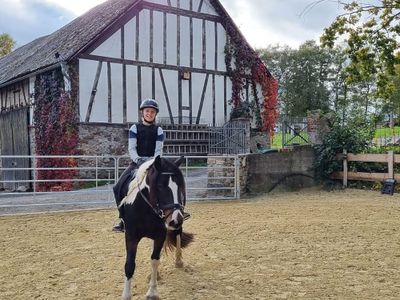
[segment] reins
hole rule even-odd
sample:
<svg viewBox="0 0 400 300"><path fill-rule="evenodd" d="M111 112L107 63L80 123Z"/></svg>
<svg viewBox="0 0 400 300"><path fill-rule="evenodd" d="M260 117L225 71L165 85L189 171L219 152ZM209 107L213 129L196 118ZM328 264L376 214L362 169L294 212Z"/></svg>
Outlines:
<svg viewBox="0 0 400 300"><path fill-rule="evenodd" d="M167 215L165 215L163 210L158 207L153 207L153 206L148 199L144 194L142 191L141 187L140 189L141 181L138 187L139 191L139 192L143 199L152 209L156 215L162 219L165 219L169 217L173 212L173 211L178 210L178 209L182 211L184 210L184 206L180 204L172 204L165 206L164 205L164 209L170 208L174 210ZM173 175L176 173L172 172L162 172L159 174L166 175ZM142 179L145 180L146 176Z"/></svg>

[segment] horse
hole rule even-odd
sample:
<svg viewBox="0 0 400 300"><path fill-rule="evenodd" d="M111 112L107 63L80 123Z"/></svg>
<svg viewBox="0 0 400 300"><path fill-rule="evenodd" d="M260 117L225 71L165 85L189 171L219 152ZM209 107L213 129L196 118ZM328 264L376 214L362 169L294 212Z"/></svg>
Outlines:
<svg viewBox="0 0 400 300"><path fill-rule="evenodd" d="M120 203L124 212L122 218L125 224L126 259L125 264L125 279L122 300L131 300L131 283L135 268L135 261L138 244L143 237L153 239L153 250L151 256L151 262L152 270L150 276L149 288L146 294L146 299L159 299L157 288L158 267L162 248L176 250L175 261L175 267L183 267L181 248L187 247L193 240L193 234L183 232L184 210L186 203L185 181L179 166L183 161L183 157L173 161L157 156L156 158L145 162L138 169L135 178L123 187L127 195Z"/></svg>

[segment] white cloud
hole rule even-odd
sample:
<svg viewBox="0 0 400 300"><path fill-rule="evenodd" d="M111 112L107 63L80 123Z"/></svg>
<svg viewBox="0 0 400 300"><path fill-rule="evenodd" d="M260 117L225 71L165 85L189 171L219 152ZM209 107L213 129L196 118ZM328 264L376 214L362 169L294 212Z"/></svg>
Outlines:
<svg viewBox="0 0 400 300"><path fill-rule="evenodd" d="M82 14L89 10L91 8L106 1L107 0L46 0L44 1L52 5L57 5L73 13L78 16Z"/></svg>
<svg viewBox="0 0 400 300"><path fill-rule="evenodd" d="M316 0L219 0L233 19L248 41L253 47L258 48L279 44L297 47L308 39L318 40L323 31L324 27L328 26L339 12L339 7L335 1L323 1L314 7L309 5ZM10 33L17 41L19 46L31 41L36 38L55 31L89 9L106 1L107 0L0 0L0 7L5 8L0 10L0 32Z"/></svg>

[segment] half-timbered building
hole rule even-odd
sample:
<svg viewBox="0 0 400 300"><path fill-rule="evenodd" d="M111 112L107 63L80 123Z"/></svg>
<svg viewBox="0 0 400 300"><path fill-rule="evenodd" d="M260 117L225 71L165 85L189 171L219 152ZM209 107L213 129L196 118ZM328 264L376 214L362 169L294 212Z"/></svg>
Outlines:
<svg viewBox="0 0 400 300"><path fill-rule="evenodd" d="M220 125L228 121L231 109L232 79L228 71L225 50L229 35L227 25L248 45L218 0L108 0L79 17L52 34L39 38L0 59L0 155L47 153L37 148L37 140L47 137L38 135L37 125L42 121L38 116L43 112L41 101L57 101L61 93L68 92L73 102L78 133L77 154L100 154L115 155L126 154L128 125L139 120L139 105L143 98L155 98L160 106L158 120L170 129L178 128L180 132L197 129L200 137L202 128ZM244 94L247 101L253 96L246 85ZM175 152L193 152L183 147ZM183 139L195 137L176 137L175 144ZM174 145L174 139L170 135L169 145ZM44 88L46 81L49 86Z"/></svg>

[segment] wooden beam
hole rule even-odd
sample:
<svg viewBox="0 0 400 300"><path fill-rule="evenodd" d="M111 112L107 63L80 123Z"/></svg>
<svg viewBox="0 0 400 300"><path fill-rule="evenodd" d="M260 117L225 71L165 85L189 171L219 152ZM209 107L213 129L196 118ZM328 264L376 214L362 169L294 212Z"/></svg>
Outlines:
<svg viewBox="0 0 400 300"><path fill-rule="evenodd" d="M383 181L386 179L393 178L387 173L378 173L358 172L348 172L348 180L355 180L376 181ZM343 172L339 171L341 172L336 172L332 174L331 178L334 179L343 179ZM400 175L395 174L395 179L399 178L400 180Z"/></svg>
<svg viewBox="0 0 400 300"><path fill-rule="evenodd" d="M178 124L182 124L182 77L180 71L178 74Z"/></svg>
<svg viewBox="0 0 400 300"><path fill-rule="evenodd" d="M120 52L121 52L120 54L122 59L126 58L125 57L124 53L125 51L125 34L124 27L122 27L120 32L121 34L120 39L121 37L121 47Z"/></svg>
<svg viewBox="0 0 400 300"><path fill-rule="evenodd" d="M150 29L150 43L149 52L150 62L153 62L154 48L153 50L154 44L154 11L152 10L150 10L150 25L149 23Z"/></svg>
<svg viewBox="0 0 400 300"><path fill-rule="evenodd" d="M142 99L142 82L141 66L138 66L137 69L137 83L138 101L138 120L140 120L140 106Z"/></svg>
<svg viewBox="0 0 400 300"><path fill-rule="evenodd" d="M214 63L214 67L216 71L218 68L218 29L217 22L214 22L214 32L215 36L214 37L215 44L215 48L214 55L215 53Z"/></svg>
<svg viewBox="0 0 400 300"><path fill-rule="evenodd" d="M228 107L227 98L227 76L224 76L224 120L226 123L227 119L227 105Z"/></svg>
<svg viewBox="0 0 400 300"><path fill-rule="evenodd" d="M167 63L167 15L165 11L163 14L163 62L165 66Z"/></svg>
<svg viewBox="0 0 400 300"><path fill-rule="evenodd" d="M190 38L189 43L190 61L190 67L193 67L193 63L194 57L193 59L194 52L194 48L193 50L194 44L193 27L193 19L194 18L190 17L189 22ZM192 5L192 2L191 3Z"/></svg>
<svg viewBox="0 0 400 300"><path fill-rule="evenodd" d="M196 124L199 124L201 115L204 102L206 92L207 88L208 78L209 78L209 74L207 74L205 78L205 83L204 81L203 89L201 97L201 99L197 116L196 120Z"/></svg>
<svg viewBox="0 0 400 300"><path fill-rule="evenodd" d="M146 67L150 67L161 68L171 70L180 71L184 70L196 73L212 74L228 76L227 72L223 71L219 71L208 69L196 68L184 67L180 67L173 65L168 65L157 63L151 63L142 61L138 61L108 57L101 56L97 55L83 54L79 56L79 58L98 61L109 62L130 65Z"/></svg>
<svg viewBox="0 0 400 300"><path fill-rule="evenodd" d="M201 0L198 7L197 12L200 13L202 9L203 1L204 0Z"/></svg>
<svg viewBox="0 0 400 300"><path fill-rule="evenodd" d="M107 62L107 74L108 92L108 122L111 123L112 123L112 80L111 67L111 63L109 62Z"/></svg>
<svg viewBox="0 0 400 300"><path fill-rule="evenodd" d="M135 40L136 46L135 44L136 48L135 50L136 52L135 58L137 62L139 59L139 53L140 49L139 44L140 26L139 21L140 21L140 17L139 12L136 16L136 42Z"/></svg>
<svg viewBox="0 0 400 300"><path fill-rule="evenodd" d="M95 98L95 96L97 92L97 88L99 79L101 72L102 66L102 62L100 61L99 60L98 64L94 81L90 98L89 102L86 116L85 121L87 123L89 122L93 105Z"/></svg>
<svg viewBox="0 0 400 300"><path fill-rule="evenodd" d="M207 59L206 52L206 22L207 21L203 20L202 25L202 65L203 69L206 69L206 57Z"/></svg>
<svg viewBox="0 0 400 300"><path fill-rule="evenodd" d="M166 86L163 74L162 69L159 68L158 70L159 70L160 77L164 93L170 118L171 124L174 125L173 115L172 112L170 103Z"/></svg>
<svg viewBox="0 0 400 300"><path fill-rule="evenodd" d="M122 81L123 87L122 96L123 122L124 123L128 122L127 121L127 71L126 66L124 63L122 66Z"/></svg>
<svg viewBox="0 0 400 300"><path fill-rule="evenodd" d="M190 76L189 83L189 124L192 124L193 122L192 117L193 119L193 85L192 76Z"/></svg>
<svg viewBox="0 0 400 300"><path fill-rule="evenodd" d="M180 25L180 17L181 16L177 15L177 66L180 66L180 50L181 42L180 38L181 34Z"/></svg>
<svg viewBox="0 0 400 300"><path fill-rule="evenodd" d="M155 69L153 66L152 71L152 97L154 100L156 96L155 95L155 88L156 90L155 81Z"/></svg>
<svg viewBox="0 0 400 300"><path fill-rule="evenodd" d="M387 154L356 154L348 153L347 156L347 160L350 161L373 162L387 162Z"/></svg>
<svg viewBox="0 0 400 300"><path fill-rule="evenodd" d="M127 119L127 84L126 65L122 63L122 107L123 123L126 123ZM124 59L125 57L125 27L121 27L121 58ZM111 101L111 97L110 95L109 112L109 123L112 123L112 113L111 115L112 109ZM110 81L110 85L111 87L111 83ZM110 80L111 82L111 77Z"/></svg>
<svg viewBox="0 0 400 300"><path fill-rule="evenodd" d="M217 126L216 125L216 89L215 74L213 74L212 77L212 98L213 116L213 127Z"/></svg>
<svg viewBox="0 0 400 300"><path fill-rule="evenodd" d="M143 9L152 9L155 11L164 12L168 13L187 17L191 17L199 19L202 19L214 22L215 21L221 23L223 22L223 18L221 16L217 16L209 14L197 12L192 11L165 5L163 5L155 3L143 1L142 4Z"/></svg>

